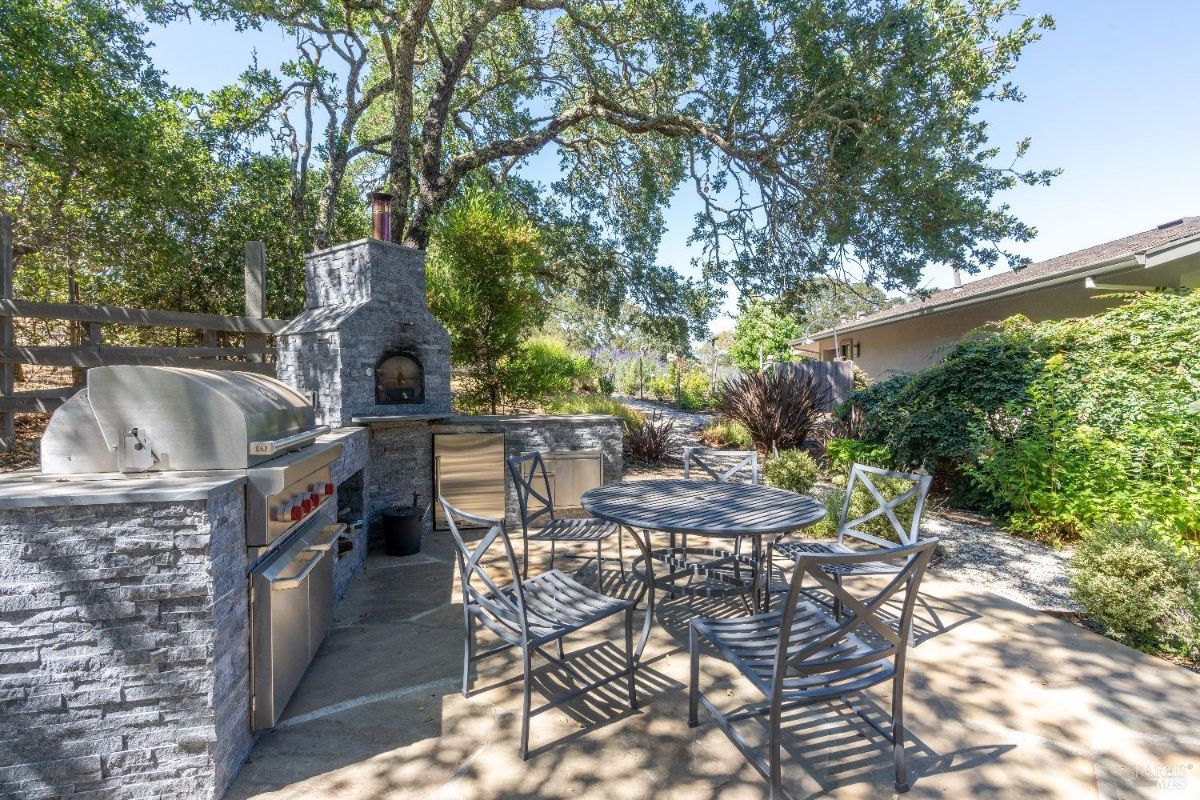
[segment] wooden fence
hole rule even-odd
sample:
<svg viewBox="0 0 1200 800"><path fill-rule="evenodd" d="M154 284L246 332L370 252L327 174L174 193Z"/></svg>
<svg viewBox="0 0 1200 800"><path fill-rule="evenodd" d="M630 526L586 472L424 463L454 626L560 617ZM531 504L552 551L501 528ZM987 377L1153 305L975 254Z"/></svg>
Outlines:
<svg viewBox="0 0 1200 800"><path fill-rule="evenodd" d="M0 451L7 451L15 444L14 413L52 412L77 390L76 386L18 392L14 391L14 364L25 364L76 368L75 383L83 380L83 369L97 366L126 364L242 370L274 375L275 365L267 359L267 337L278 332L287 321L264 318L265 276L265 255L263 242L247 242L245 254L245 316L234 316L68 303L43 303L12 299L13 246L12 217L0 214ZM149 347L105 346L102 328L106 323L202 331L203 345L190 347ZM33 318L66 321L79 330L69 346L15 346L13 318ZM244 335L243 346L218 346L218 331Z"/></svg>
<svg viewBox="0 0 1200 800"><path fill-rule="evenodd" d="M776 365L776 369L782 368L799 372L813 376L819 386L824 386L829 393L829 405L826 410L831 410L843 402L853 389L853 361L827 361L805 360L797 362L790 362Z"/></svg>

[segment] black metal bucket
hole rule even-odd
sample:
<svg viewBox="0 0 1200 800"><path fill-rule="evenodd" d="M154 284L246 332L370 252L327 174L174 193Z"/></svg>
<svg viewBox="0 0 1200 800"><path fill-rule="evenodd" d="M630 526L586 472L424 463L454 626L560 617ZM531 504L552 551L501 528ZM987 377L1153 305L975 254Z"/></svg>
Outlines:
<svg viewBox="0 0 1200 800"><path fill-rule="evenodd" d="M382 515L382 523L385 541L385 551L387 555L400 557L414 555L420 552L424 509L418 506L401 506L385 510Z"/></svg>

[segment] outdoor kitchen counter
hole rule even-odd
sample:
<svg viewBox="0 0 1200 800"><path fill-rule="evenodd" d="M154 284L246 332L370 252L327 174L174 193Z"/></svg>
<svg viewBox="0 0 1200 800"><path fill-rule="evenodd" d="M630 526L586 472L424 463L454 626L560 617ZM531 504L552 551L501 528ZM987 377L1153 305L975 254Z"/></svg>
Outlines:
<svg viewBox="0 0 1200 800"><path fill-rule="evenodd" d="M150 474L144 473L124 475L112 474L57 476L44 474L37 470L25 470L0 475L0 509L36 508L41 507L152 503L198 501L242 485L246 480L244 473L226 471L180 472Z"/></svg>

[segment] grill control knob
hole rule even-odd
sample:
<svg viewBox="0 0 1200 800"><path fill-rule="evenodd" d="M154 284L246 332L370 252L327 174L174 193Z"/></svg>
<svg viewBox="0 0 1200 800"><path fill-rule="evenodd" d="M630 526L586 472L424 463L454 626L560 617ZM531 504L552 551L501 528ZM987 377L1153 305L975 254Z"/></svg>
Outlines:
<svg viewBox="0 0 1200 800"><path fill-rule="evenodd" d="M290 511L290 519L293 521L299 521L302 516L302 509L300 505L292 504Z"/></svg>
<svg viewBox="0 0 1200 800"><path fill-rule="evenodd" d="M300 504L304 514L309 513L312 509L312 504L310 498L306 495L302 500Z"/></svg>
<svg viewBox="0 0 1200 800"><path fill-rule="evenodd" d="M332 482L328 482L324 484L324 494L328 496L333 495L335 488L334 484Z"/></svg>

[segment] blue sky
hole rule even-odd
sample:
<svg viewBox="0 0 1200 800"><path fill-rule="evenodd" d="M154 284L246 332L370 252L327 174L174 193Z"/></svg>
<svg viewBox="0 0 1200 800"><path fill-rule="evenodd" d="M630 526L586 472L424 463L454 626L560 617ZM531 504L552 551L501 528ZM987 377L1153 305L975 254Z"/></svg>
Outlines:
<svg viewBox="0 0 1200 800"><path fill-rule="evenodd" d="M1020 218L1038 229L1038 238L1015 249L1037 261L1130 234L1182 216L1200 214L1200 68L1194 36L1200 28L1200 0L1144 0L1137 2L1074 0L1026 0L1024 10L1031 14L1051 13L1058 27L1026 52L1013 78L1028 97L1023 104L1002 103L983 109L995 143L1010 155L1017 140L1030 135L1034 144L1022 164L1030 168L1062 167L1063 173L1049 188L1016 188L1005 199ZM263 66L272 66L292 56L291 40L279 30L237 32L229 25L182 24L151 28L152 56L173 83L206 91L232 82L249 62L252 49ZM686 242L696 204L685 188L672 204L660 253L660 261L683 268L690 258ZM927 286L944 287L952 280L948 268L932 268L927 275ZM731 325L727 318L714 324L718 331Z"/></svg>

